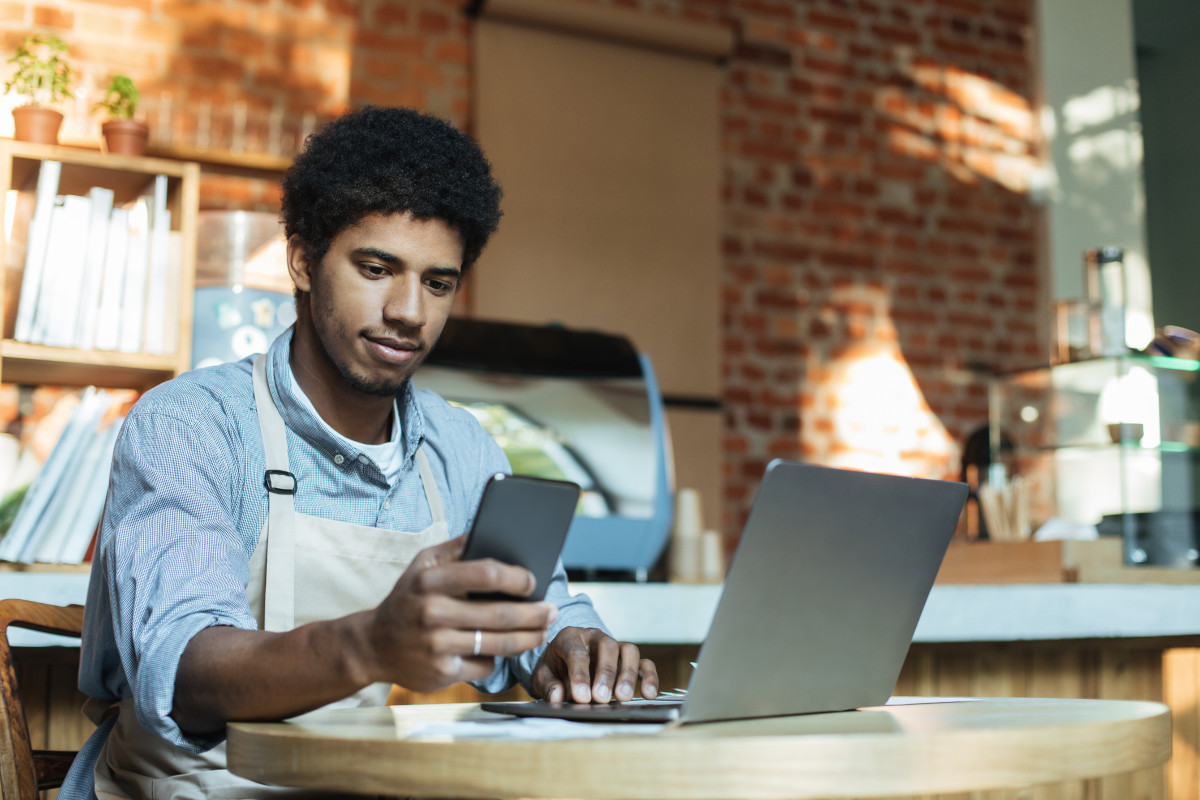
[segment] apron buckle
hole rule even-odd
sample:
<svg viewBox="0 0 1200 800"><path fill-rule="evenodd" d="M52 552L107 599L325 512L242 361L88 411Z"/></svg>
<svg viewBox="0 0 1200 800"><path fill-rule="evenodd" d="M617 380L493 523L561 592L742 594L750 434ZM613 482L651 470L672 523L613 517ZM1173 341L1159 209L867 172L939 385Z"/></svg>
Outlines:
<svg viewBox="0 0 1200 800"><path fill-rule="evenodd" d="M290 472L281 470L266 470L264 477L264 484L268 492L291 495L296 494L297 481L296 477Z"/></svg>

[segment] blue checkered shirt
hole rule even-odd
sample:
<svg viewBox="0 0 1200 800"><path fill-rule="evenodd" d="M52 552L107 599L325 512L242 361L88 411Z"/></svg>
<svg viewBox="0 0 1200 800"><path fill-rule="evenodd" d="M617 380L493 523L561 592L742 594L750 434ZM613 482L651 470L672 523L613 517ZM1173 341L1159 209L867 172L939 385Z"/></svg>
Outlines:
<svg viewBox="0 0 1200 800"><path fill-rule="evenodd" d="M135 698L139 724L177 746L194 753L215 747L223 737L187 735L170 716L176 672L184 647L198 631L218 624L256 630L245 592L249 562L267 515L267 494L263 486L265 459L253 394L252 359L189 372L146 393L127 417L116 447L106 510L90 580L81 655L80 688L88 696L101 699ZM268 351L267 380L286 425L290 468L298 476L297 512L361 525L408 531L423 530L433 522L413 455L423 445L436 480L452 536L467 531L485 482L491 474L510 471L503 452L469 413L407 383L397 399L401 412L404 465L394 485L348 440L331 434L293 393L288 364L291 329L276 339ZM550 636L567 626L603 627L585 595L570 596L561 563L546 596L561 609ZM78 756L59 798L92 798L92 768L112 724L101 725ZM492 676L474 685L485 692L499 692L519 682L528 687L531 672L544 647L515 657L498 660Z"/></svg>

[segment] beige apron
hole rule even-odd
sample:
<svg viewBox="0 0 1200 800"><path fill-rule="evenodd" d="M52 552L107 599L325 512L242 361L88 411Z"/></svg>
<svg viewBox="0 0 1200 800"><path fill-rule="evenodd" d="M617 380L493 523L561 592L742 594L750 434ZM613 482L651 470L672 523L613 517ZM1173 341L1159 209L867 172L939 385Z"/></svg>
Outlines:
<svg viewBox="0 0 1200 800"><path fill-rule="evenodd" d="M269 510L267 519L249 565L248 602L262 630L285 631L306 623L343 616L377 606L391 590L398 578L421 549L448 539L449 532L441 499L424 451L418 449L416 459L434 523L422 532L408 533L345 523L295 513L292 494L299 489L289 470L285 426L267 387L264 356L258 357L253 370L255 397L266 456ZM100 800L202 800L206 798L236 799L319 796L314 794L265 786L232 775L225 768L225 744L200 755L191 755L143 729L137 722L132 697L121 701L117 722L101 753L95 769L96 793ZM383 705L391 685L380 683L368 687L334 706Z"/></svg>

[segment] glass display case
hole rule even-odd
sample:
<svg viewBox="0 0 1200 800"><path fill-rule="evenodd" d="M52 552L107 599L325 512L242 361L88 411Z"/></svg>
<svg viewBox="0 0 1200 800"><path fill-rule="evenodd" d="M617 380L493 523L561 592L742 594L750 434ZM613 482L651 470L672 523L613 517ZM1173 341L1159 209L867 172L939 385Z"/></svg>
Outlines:
<svg viewBox="0 0 1200 800"><path fill-rule="evenodd" d="M562 561L572 578L631 577L644 581L666 546L671 527L674 502L673 459L661 396L650 361L623 336L550 326L456 317L449 319L438 343L414 380L417 387L431 389L471 413L505 451L514 473L576 482L582 489L582 498L562 552Z"/></svg>
<svg viewBox="0 0 1200 800"><path fill-rule="evenodd" d="M1031 505L1029 516L1035 526L1053 518L1074 526L1095 526L1101 535L1123 536L1125 563L1194 568L1200 559L1197 531L1200 515L1197 455L1200 451L1200 361L1132 353L1034 368L998 376L992 383L990 401L990 438L993 466L986 480L997 485L1020 480Z"/></svg>

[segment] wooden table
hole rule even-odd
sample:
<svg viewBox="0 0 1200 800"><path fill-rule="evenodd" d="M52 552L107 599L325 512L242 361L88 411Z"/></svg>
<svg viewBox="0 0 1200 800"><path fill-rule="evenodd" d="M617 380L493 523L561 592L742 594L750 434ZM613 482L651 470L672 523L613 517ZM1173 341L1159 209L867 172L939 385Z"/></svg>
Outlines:
<svg viewBox="0 0 1200 800"><path fill-rule="evenodd" d="M667 728L653 735L628 734L548 741L406 736L424 723L498 719L472 704L409 706L321 711L290 723L231 723L228 733L228 760L232 772L265 783L379 795L475 798L520 797L605 798L615 800L685 800L723 798L887 797L1019 787L1130 773L1164 764L1171 751L1170 713L1162 704L1128 701L1018 699L984 699L972 701L901 705L859 711Z"/></svg>

